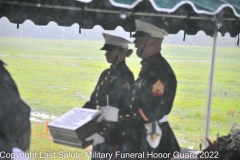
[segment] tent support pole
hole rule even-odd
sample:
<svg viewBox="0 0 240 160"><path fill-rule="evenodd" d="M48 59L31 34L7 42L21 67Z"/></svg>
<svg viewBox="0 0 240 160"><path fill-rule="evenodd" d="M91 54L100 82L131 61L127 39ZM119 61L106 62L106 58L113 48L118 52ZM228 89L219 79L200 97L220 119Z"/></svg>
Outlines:
<svg viewBox="0 0 240 160"><path fill-rule="evenodd" d="M205 149L208 145L207 140L207 138L209 138L210 119L211 112L212 96L213 81L214 77L215 58L216 47L216 43L217 39L218 29L217 24L214 29L213 45L212 52L211 67L209 79L208 96L207 104L206 115L206 125L204 141L204 147Z"/></svg>

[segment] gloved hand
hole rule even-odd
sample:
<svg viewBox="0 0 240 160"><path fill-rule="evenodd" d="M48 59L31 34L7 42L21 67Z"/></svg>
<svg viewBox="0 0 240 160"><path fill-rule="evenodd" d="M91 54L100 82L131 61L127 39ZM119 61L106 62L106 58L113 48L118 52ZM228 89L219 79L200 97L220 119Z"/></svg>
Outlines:
<svg viewBox="0 0 240 160"><path fill-rule="evenodd" d="M104 137L103 137L99 134L98 133L94 133L94 134L90 136L85 139L87 141L93 140L93 145L97 145L103 143L105 141Z"/></svg>
<svg viewBox="0 0 240 160"><path fill-rule="evenodd" d="M13 155L11 156L13 156L12 160L29 160L29 158L27 156L21 149L17 148L14 147L12 150Z"/></svg>
<svg viewBox="0 0 240 160"><path fill-rule="evenodd" d="M118 122L118 115L119 109L115 107L111 106L105 106L107 107L102 107L98 112L93 115L93 119L94 118L98 116L99 116L97 120L97 122L100 122L105 119L106 121L117 122Z"/></svg>

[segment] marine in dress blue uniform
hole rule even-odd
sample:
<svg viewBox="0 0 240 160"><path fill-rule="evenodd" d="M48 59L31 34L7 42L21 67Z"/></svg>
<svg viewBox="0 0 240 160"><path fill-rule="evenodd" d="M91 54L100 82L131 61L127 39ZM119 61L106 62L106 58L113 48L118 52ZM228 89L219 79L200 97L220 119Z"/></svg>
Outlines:
<svg viewBox="0 0 240 160"><path fill-rule="evenodd" d="M105 39L105 43L101 50L106 50L106 55L107 61L112 65L107 69L102 72L95 88L91 96L90 101L86 102L83 108L99 109L103 106L106 106L107 104L112 105L120 109L122 107L128 104L127 98L131 92L131 88L134 82L134 78L133 74L127 66L125 61L125 57L129 56L133 51L128 49L128 46L131 42L123 38L116 36L104 33L103 35ZM100 131L89 137L88 140L93 140L93 151L97 152L106 153L114 153L116 149L124 146L120 145L126 141L125 133L127 129L127 126L124 126L111 122L104 121L99 124L100 126L101 124ZM108 158L91 158L94 159L110 159ZM108 96L108 102L106 101Z"/></svg>
<svg viewBox="0 0 240 160"><path fill-rule="evenodd" d="M135 37L134 44L137 49L136 54L142 59L141 63L142 67L138 77L132 88L131 97L128 107L123 107L117 110L114 105L106 107L104 111L100 111L95 115L101 115L98 119L99 122L104 119L109 121L113 121L121 123L128 123L133 126L129 134L134 133L136 129L138 134L134 134L139 141L141 141L141 148L139 152L143 152L146 154L140 159L170 159L175 151L180 151L180 147L168 122L167 117L172 108L175 96L177 85L176 77L170 65L160 53L162 40L168 33L164 30L153 25L140 20L136 20L136 26L137 30L133 37ZM158 154L158 157L154 156L154 153ZM166 155L162 156L158 153L160 153L164 154ZM119 117L112 117L113 114ZM131 134L126 136L132 136Z"/></svg>

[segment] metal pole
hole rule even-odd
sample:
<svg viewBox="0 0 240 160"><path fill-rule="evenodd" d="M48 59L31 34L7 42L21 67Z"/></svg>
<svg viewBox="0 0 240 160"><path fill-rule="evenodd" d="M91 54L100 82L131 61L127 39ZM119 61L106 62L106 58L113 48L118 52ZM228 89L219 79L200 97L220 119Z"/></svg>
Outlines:
<svg viewBox="0 0 240 160"><path fill-rule="evenodd" d="M109 106L109 97L110 96L106 95L107 106Z"/></svg>
<svg viewBox="0 0 240 160"><path fill-rule="evenodd" d="M212 91L214 75L215 59L216 44L218 31L218 26L216 25L214 29L214 34L212 53L211 66L211 70L209 78L209 82L208 97L206 113L206 127L205 132L204 143L205 149L208 145L206 138L209 138L210 119L211 112L212 96Z"/></svg>

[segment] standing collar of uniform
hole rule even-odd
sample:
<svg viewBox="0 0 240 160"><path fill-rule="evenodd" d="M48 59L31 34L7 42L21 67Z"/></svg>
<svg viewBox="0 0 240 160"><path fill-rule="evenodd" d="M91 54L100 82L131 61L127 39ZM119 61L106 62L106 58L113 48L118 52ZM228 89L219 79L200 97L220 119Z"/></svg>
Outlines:
<svg viewBox="0 0 240 160"><path fill-rule="evenodd" d="M112 63L111 68L118 68L123 66L127 66L126 65L125 61L123 61L117 64L113 64Z"/></svg>
<svg viewBox="0 0 240 160"><path fill-rule="evenodd" d="M155 54L148 58L141 61L142 66L146 65L147 64L151 64L152 62L156 62L158 59L162 57L161 53L159 52Z"/></svg>

